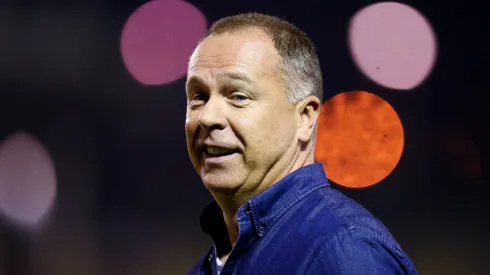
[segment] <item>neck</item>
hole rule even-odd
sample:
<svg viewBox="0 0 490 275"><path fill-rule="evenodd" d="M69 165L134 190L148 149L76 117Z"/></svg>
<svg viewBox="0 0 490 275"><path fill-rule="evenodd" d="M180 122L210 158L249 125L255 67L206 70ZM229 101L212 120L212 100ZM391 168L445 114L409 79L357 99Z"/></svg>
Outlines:
<svg viewBox="0 0 490 275"><path fill-rule="evenodd" d="M291 173L300 168L314 163L314 149L309 149L298 153L294 159L279 173L271 180L265 180L269 177L265 176L263 181L251 192L247 192L245 193L238 191L232 194L228 193L227 194L214 192L213 196L222 210L225 223L232 246L234 246L238 238L239 232L237 217L237 213L239 208L244 205L252 198L260 193Z"/></svg>

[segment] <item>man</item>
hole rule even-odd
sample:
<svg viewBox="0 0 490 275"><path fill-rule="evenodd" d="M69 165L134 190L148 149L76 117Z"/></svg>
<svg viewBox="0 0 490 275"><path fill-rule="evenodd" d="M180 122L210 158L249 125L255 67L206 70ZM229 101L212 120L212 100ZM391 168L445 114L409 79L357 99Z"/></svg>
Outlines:
<svg viewBox="0 0 490 275"><path fill-rule="evenodd" d="M214 245L187 274L315 274L417 274L414 266L385 227L360 205L330 188L321 163L314 163L314 137L322 100L322 77L318 59L309 37L292 25L275 17L251 13L224 18L215 23L193 53L189 62L186 90L188 102L185 126L188 150L192 162L215 201L205 208L200 219L202 230L211 235Z"/></svg>

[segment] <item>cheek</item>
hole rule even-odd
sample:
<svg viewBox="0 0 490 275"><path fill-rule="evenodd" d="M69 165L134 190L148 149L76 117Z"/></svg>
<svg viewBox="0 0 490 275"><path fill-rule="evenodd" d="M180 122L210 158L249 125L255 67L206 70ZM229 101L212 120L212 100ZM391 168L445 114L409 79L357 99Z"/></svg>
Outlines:
<svg viewBox="0 0 490 275"><path fill-rule="evenodd" d="M290 114L286 114L269 110L260 111L251 112L248 117L244 118L239 121L240 127L246 133L245 137L250 145L254 147L259 147L263 150L271 150L267 148L283 147L279 145L286 143L290 143L292 138L294 138L296 134L294 119Z"/></svg>
<svg viewBox="0 0 490 275"><path fill-rule="evenodd" d="M198 126L197 119L195 119L191 116L188 115L186 118L185 125L185 131L187 143L189 145L191 144Z"/></svg>
<svg viewBox="0 0 490 275"><path fill-rule="evenodd" d="M190 117L187 117L185 123L185 130L187 147L187 151L190 159L194 167L199 171L200 167L199 160L199 156L198 152L196 152L194 147L195 135L197 128L198 125L197 120L190 119Z"/></svg>
<svg viewBox="0 0 490 275"><path fill-rule="evenodd" d="M291 110L285 109L278 106L275 109L271 108L271 109L264 118L263 123L265 125L269 128L272 135L280 137L294 130L294 116Z"/></svg>
<svg viewBox="0 0 490 275"><path fill-rule="evenodd" d="M273 146L276 151L282 152L288 149L297 137L297 128L294 117L294 113L288 113L284 112L276 115L269 123L271 131L270 132L269 143Z"/></svg>

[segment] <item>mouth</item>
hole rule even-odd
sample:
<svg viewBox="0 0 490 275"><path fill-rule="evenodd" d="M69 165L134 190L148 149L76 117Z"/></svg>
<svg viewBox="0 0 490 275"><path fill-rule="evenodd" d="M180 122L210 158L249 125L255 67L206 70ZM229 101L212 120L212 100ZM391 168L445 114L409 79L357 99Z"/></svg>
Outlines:
<svg viewBox="0 0 490 275"><path fill-rule="evenodd" d="M224 148L220 147L212 146L204 146L202 150L204 154L210 157L218 157L230 155L234 153L239 152L237 150Z"/></svg>
<svg viewBox="0 0 490 275"><path fill-rule="evenodd" d="M213 146L204 146L201 151L203 155L204 160L209 160L207 161L214 160L225 160L229 157L239 152L238 150L219 147Z"/></svg>

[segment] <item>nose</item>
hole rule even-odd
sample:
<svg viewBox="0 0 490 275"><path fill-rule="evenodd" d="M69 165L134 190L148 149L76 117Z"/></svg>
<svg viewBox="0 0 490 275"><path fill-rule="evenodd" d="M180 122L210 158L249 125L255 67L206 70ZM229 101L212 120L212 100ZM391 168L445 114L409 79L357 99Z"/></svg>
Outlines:
<svg viewBox="0 0 490 275"><path fill-rule="evenodd" d="M208 130L213 129L221 129L225 128L226 124L226 118L224 112L223 100L216 96L211 96L208 100L205 105L200 111L198 119L198 122L201 127Z"/></svg>

